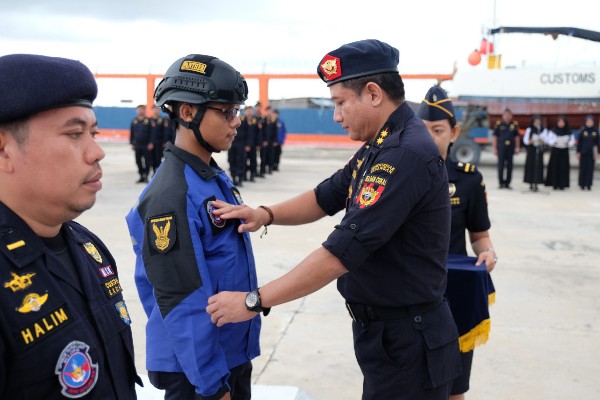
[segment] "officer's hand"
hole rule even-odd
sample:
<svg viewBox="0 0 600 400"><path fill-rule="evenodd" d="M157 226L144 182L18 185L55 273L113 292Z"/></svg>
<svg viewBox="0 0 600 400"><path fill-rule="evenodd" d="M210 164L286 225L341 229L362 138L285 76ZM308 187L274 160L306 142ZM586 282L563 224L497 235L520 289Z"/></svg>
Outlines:
<svg viewBox="0 0 600 400"><path fill-rule="evenodd" d="M147 149L151 151L152 150L154 149L154 145L153 143L149 143L147 147Z"/></svg>
<svg viewBox="0 0 600 400"><path fill-rule="evenodd" d="M247 310L245 303L246 292L230 292L224 291L212 296L208 300L208 305L206 308L207 313L211 315L211 321L219 327L220 327L227 323L243 322L253 318L258 313Z"/></svg>
<svg viewBox="0 0 600 400"><path fill-rule="evenodd" d="M230 393L231 392L226 392L225 395L219 400L231 400Z"/></svg>
<svg viewBox="0 0 600 400"><path fill-rule="evenodd" d="M239 219L242 223L238 228L238 233L249 232L255 232L269 221L269 216L266 211L253 209L245 205L232 205L220 200L216 200L211 203L215 209L212 213L216 216L226 220L231 219Z"/></svg>
<svg viewBox="0 0 600 400"><path fill-rule="evenodd" d="M486 264L486 268L488 273L492 271L493 270L495 266L497 261L497 257L495 252L493 249L489 249L482 252L478 255L478 258L475 264L476 266L480 266L484 261Z"/></svg>

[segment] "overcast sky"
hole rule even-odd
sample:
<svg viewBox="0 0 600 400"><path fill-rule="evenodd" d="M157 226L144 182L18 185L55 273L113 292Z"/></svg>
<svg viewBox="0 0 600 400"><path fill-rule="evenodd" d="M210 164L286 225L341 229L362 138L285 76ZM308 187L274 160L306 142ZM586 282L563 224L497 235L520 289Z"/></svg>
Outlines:
<svg viewBox="0 0 600 400"><path fill-rule="evenodd" d="M473 68L466 63L469 53L479 46L483 29L495 26L572 26L600 31L600 11L594 1L584 0L555 1L541 0L442 0L423 1L381 0L318 0L282 1L270 0L238 1L174 0L168 1L146 0L0 0L0 55L14 53L35 53L79 59L95 73L164 73L174 60L190 53L205 53L221 58L243 73L315 73L317 64L324 54L347 42L375 37L400 49L400 73L451 73L455 62L459 69ZM600 43L593 47L581 40L571 39L566 45L546 37L512 38L503 34L496 47L502 49L505 63L518 65L562 57L572 60L580 58L582 63L600 62ZM303 90L319 90L318 95L329 95L321 82L300 82ZM412 95L407 84L407 98ZM256 88L250 98L257 98ZM290 86L289 91L300 91ZM273 91L287 90L283 87Z"/></svg>

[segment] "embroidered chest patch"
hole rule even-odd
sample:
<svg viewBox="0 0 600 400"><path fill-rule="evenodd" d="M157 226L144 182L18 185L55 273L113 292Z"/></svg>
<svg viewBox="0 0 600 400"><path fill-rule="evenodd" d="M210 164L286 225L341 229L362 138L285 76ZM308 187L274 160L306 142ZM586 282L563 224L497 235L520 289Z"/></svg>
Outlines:
<svg viewBox="0 0 600 400"><path fill-rule="evenodd" d="M55 368L55 372L58 376L59 382L63 388L61 392L64 397L71 398L80 398L90 393L97 382L98 378L98 363L93 363L89 351L89 345L79 341L73 341L66 346L61 353Z"/></svg>

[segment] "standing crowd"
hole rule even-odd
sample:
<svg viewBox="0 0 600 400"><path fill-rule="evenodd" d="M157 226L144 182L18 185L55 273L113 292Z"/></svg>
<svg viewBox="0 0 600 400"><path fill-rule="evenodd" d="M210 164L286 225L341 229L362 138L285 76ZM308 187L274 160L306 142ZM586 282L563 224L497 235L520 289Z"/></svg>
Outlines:
<svg viewBox="0 0 600 400"><path fill-rule="evenodd" d="M233 183L239 187L243 186L243 182L255 182L257 178L265 178L266 174L271 174L275 171L279 171L279 165L287 132L285 124L279 117L279 111L267 106L263 115L261 102L257 102L255 106L246 106L240 119L241 123L237 130L237 134L228 153L229 170Z"/></svg>
<svg viewBox="0 0 600 400"><path fill-rule="evenodd" d="M524 182L530 184L530 191L538 191L538 184L543 184L556 190L563 190L570 187L570 159L569 148L575 148L579 162L578 185L581 190L591 190L595 166L595 161L598 157L600 142L599 130L595 123L593 115L585 116L583 126L574 134L566 117L561 115L557 119L556 126L549 128L543 126L541 115L534 115L521 140L526 149L526 158L524 172ZM521 138L517 122L513 120L512 112L507 108L503 113L502 120L496 122L493 134L493 149L498 158L498 176L500 187L510 189L514 155L519 154ZM546 172L544 165L544 153L547 148L551 149Z"/></svg>

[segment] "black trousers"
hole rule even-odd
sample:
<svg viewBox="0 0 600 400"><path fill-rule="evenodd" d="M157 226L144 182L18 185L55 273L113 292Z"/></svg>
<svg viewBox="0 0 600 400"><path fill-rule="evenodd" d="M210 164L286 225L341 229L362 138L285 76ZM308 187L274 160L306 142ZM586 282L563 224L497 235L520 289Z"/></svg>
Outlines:
<svg viewBox="0 0 600 400"><path fill-rule="evenodd" d="M149 371L148 376L152 385L158 389L165 390L165 400L197 400L203 398L195 393L195 388L189 381L184 373L163 372ZM248 362L230 370L231 375L228 380L231 390L230 395L232 400L251 400L251 383L252 363Z"/></svg>
<svg viewBox="0 0 600 400"><path fill-rule="evenodd" d="M498 146L498 174L499 184L502 186L509 186L512 178L514 146ZM506 169L506 175L503 174Z"/></svg>
<svg viewBox="0 0 600 400"><path fill-rule="evenodd" d="M446 301L425 313L413 314L407 318L363 323L355 321L352 323L355 355L364 377L362 400L448 400L453 379L461 374L457 329Z"/></svg>
<svg viewBox="0 0 600 400"><path fill-rule="evenodd" d="M144 147L135 147L135 156L136 164L138 168L138 172L141 178L147 178L150 168L152 164L152 156L150 152L145 145Z"/></svg>

